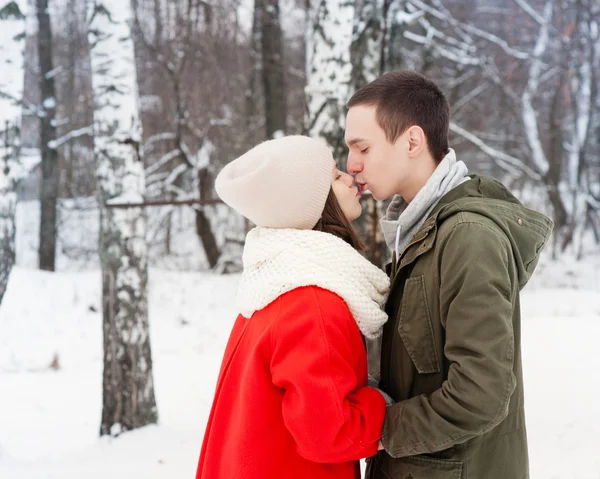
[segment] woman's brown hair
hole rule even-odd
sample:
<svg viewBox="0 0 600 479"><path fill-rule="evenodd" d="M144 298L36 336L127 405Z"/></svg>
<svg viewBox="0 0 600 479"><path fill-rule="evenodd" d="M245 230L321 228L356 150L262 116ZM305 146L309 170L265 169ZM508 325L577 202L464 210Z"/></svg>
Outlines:
<svg viewBox="0 0 600 479"><path fill-rule="evenodd" d="M332 189L330 189L321 218L319 220L313 229L314 230L328 233L341 238L357 250L361 250L365 249L365 245L361 240L357 232L345 216Z"/></svg>

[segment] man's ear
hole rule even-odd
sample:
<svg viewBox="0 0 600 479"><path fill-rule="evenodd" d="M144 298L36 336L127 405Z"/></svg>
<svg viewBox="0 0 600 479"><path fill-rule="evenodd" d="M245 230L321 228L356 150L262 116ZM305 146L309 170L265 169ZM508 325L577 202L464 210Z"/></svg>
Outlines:
<svg viewBox="0 0 600 479"><path fill-rule="evenodd" d="M420 126L412 125L407 131L409 144L408 155L413 158L418 156L427 148L426 142L426 138L423 130Z"/></svg>

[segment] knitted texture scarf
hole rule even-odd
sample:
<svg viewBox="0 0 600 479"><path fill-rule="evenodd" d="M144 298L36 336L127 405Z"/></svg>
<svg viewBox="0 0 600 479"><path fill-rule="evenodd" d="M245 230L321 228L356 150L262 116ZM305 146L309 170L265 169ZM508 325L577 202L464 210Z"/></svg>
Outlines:
<svg viewBox="0 0 600 479"><path fill-rule="evenodd" d="M408 244L427 218L429 214L442 197L451 190L462 183L469 180L467 166L461 161L457 161L454 150L450 149L448 153L436 168L432 175L410 203L406 202L401 196L396 195L390 204L384 217L379 221L386 243L391 250L395 250L398 256Z"/></svg>
<svg viewBox="0 0 600 479"><path fill-rule="evenodd" d="M333 292L344 300L363 335L368 338L380 337L387 316L382 309L388 294L390 283L386 274L366 259L346 242L331 234L310 230L284 229L275 229L256 227L248 233L243 254L243 270L237 294L237 305L243 316L250 318L254 312L262 309L281 295L299 287L313 285Z"/></svg>

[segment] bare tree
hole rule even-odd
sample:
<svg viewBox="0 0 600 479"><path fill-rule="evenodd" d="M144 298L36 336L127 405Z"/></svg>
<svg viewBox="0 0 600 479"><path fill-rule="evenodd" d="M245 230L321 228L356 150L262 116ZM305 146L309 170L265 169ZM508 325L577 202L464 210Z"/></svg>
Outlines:
<svg viewBox="0 0 600 479"><path fill-rule="evenodd" d="M383 0L360 0L355 3L355 14L351 47L352 81L350 93L354 92L366 84L374 80L384 72L385 64L384 46L385 28L386 24ZM364 201L367 207L363 223L366 223L367 250L366 255L371 262L378 265L384 265L386 257L386 246L383 240L379 225L379 221L383 208L383 202L376 200L369 194Z"/></svg>
<svg viewBox="0 0 600 479"><path fill-rule="evenodd" d="M0 69L3 73L0 77L0 304L5 293L10 273L15 261L15 218L16 198L15 187L16 179L14 169L18 162L20 145L19 128L21 113L21 102L23 87L23 55L15 54L16 46L24 45L25 18L24 11L27 5L22 1L0 0Z"/></svg>
<svg viewBox="0 0 600 479"><path fill-rule="evenodd" d="M57 102L56 119L58 160L60 169L60 197L76 198L87 197L95 193L93 150L93 111L89 48L87 37L87 21L86 2L78 0L53 0L53 7L51 11L51 19L53 27L53 55L55 67L53 74L55 81ZM59 217L63 219L63 205L59 203ZM59 237L63 236L59 228Z"/></svg>
<svg viewBox="0 0 600 479"><path fill-rule="evenodd" d="M58 158L56 144L55 112L57 103L54 84L52 50L52 35L48 5L48 0L36 0L38 27L38 52L40 76L40 87L42 102L40 110L40 145L41 159L40 218L39 241L39 266L41 270L55 271L55 265L57 230L57 205L59 180L58 173Z"/></svg>
<svg viewBox="0 0 600 479"><path fill-rule="evenodd" d="M586 0L515 0L499 6L487 2L430 0L405 0L403 15L419 16L416 21L405 25L402 32L401 56L405 66L423 71L440 83L451 99L453 119L451 126L454 144L466 158L475 158L478 164L519 188L539 191L538 203L555 219L555 251L562 251L576 240L575 251L579 250L586 228L599 222L600 209L592 191L588 186L591 172L591 151L596 146L590 135L598 121L592 113L597 103L595 82L598 21L598 3ZM548 201L541 200L546 194Z"/></svg>
<svg viewBox="0 0 600 479"><path fill-rule="evenodd" d="M148 15L150 4L142 1L133 0L135 37L141 49L150 53L166 79L171 92L170 98L174 105L174 114L168 130L154 136L146 142L143 149L148 150L149 143L164 142L171 147L165 154L148 166L147 173L150 188L160 194L168 194L175 200L179 201L193 198L201 200L209 194L212 185L210 169L211 157L215 150L214 144L210 139L213 128L222 124L230 124L229 118L211 120L205 128L199 128L190 114L190 92L185 89L186 70L196 54L192 40L202 24L210 24L212 16L212 6L208 3L199 1L183 2L165 2L161 0L154 0L154 14L149 21ZM204 249L208 264L212 268L217 264L220 253L214 233L204 207L199 205L194 208L196 231ZM194 192L188 193L185 187L187 181L194 186ZM189 146L192 142L198 145L196 151Z"/></svg>
<svg viewBox="0 0 600 479"><path fill-rule="evenodd" d="M572 115L567 124L569 132L568 153L568 185L571 219L567 233L563 239L563 248L567 242L572 241L577 259L583 257L583 238L588 216L588 209L600 211L595 203L590 186L590 167L587 153L591 136L593 115L596 108L597 87L600 52L598 42L600 38L599 32L600 8L595 2L583 0L577 2L576 28L571 38L570 52L572 77L569 87ZM596 79L596 87L593 86Z"/></svg>
<svg viewBox="0 0 600 479"><path fill-rule="evenodd" d="M15 262L15 219L16 201L17 199L14 184L14 180L11 176L10 164L15 162L15 158L18 154L18 146L12 133L17 131L16 127L10 127L7 123L5 131L0 131L0 244L0 304L1 304L12 268ZM0 26L2 22L0 19Z"/></svg>
<svg viewBox="0 0 600 479"><path fill-rule="evenodd" d="M38 40L37 36L38 28L36 0L22 0L26 4L25 19L26 26L25 31L24 62L24 73L23 108L21 124L21 134L23 148L34 149L39 149L40 132L39 107L41 103L40 84L38 49Z"/></svg>
<svg viewBox="0 0 600 479"><path fill-rule="evenodd" d="M246 133L248 144L252 145L264 140L264 136L266 129L266 125L264 109L267 101L263 101L261 106L260 99L264 98L264 86L261 80L262 64L262 0L255 0L252 25L250 36L250 61L248 77L248 81L245 93L245 115L247 119L246 129Z"/></svg>
<svg viewBox="0 0 600 479"><path fill-rule="evenodd" d="M262 74L265 108L266 137L271 138L286 132L287 111L286 104L286 96L284 74L284 64L282 42L282 30L280 20L279 0L255 0L255 8L261 13L255 14L261 21L262 69Z"/></svg>
<svg viewBox="0 0 600 479"><path fill-rule="evenodd" d="M310 0L307 4L306 61L307 78L305 127L309 136L323 138L334 150L334 156L341 167L345 151L344 136L346 105L350 93L352 80L350 56L355 10L354 4L345 0Z"/></svg>
<svg viewBox="0 0 600 479"><path fill-rule="evenodd" d="M100 234L100 255L102 270L104 361L103 384L103 406L100 434L116 436L122 432L157 422L157 413L153 384L152 361L149 332L147 291L147 252L144 211L142 207L110 208L110 203L138 203L143 200L144 186L144 170L139 148L141 138L138 114L138 100L133 41L128 23L131 19L131 9L117 0L106 0L93 6L90 15L90 34L93 90L97 109L95 113L95 153L101 223Z"/></svg>

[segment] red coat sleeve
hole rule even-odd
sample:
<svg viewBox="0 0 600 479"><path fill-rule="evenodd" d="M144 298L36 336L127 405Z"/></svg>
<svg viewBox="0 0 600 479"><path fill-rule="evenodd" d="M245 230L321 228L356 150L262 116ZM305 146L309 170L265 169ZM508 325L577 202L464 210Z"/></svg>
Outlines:
<svg viewBox="0 0 600 479"><path fill-rule="evenodd" d="M359 330L347 306L340 297L328 291L312 286L297 289L281 297L278 317L271 331L272 354L271 359L271 371L273 383L283 391L282 410L284 423L295 440L298 453L307 459L315 462L332 463L349 461L371 456L377 452L377 444L381 434L386 408L385 400L377 390L366 386L366 353Z"/></svg>

